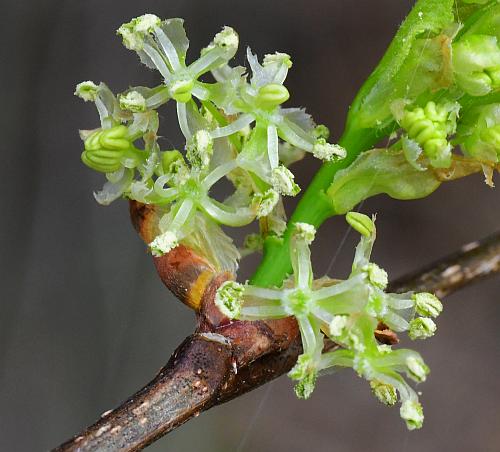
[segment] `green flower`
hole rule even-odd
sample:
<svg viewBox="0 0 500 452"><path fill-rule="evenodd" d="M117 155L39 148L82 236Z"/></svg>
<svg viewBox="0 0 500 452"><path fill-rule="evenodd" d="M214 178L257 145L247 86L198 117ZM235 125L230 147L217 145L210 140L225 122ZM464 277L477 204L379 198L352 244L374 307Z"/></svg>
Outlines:
<svg viewBox="0 0 500 452"><path fill-rule="evenodd" d="M362 236L356 251L351 274L346 281L333 281L323 278L314 282L309 247L315 236L315 227L306 223L295 223L290 243L293 277L281 288L265 288L246 284L238 287L237 296L227 296L224 288L219 289L217 304L225 315L243 320L274 319L294 316L299 326L304 351L288 375L296 381L295 392L299 398L307 398L312 394L318 374L329 369L350 367L369 382L376 397L385 404L392 405L400 398L402 405L401 414L410 429L421 426L423 417L417 394L402 377L403 373L416 382L423 382L430 371L418 353L407 349L394 350L388 346L379 346L373 332L381 321L396 331L409 331L412 336L415 322L412 318L415 312L417 301L419 311L425 309L437 313L439 307L429 294L391 294L383 292L387 282L387 274L369 260L376 233L375 222L363 214L351 213L348 218L351 223L360 229ZM342 348L332 352L323 352L325 335ZM416 319L421 323L428 325L427 319Z"/></svg>

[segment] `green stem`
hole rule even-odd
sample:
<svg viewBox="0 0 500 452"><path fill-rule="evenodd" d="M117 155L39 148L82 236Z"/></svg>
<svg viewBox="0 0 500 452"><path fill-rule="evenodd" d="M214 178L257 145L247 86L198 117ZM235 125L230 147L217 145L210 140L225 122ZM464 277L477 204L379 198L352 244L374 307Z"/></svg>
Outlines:
<svg viewBox="0 0 500 452"><path fill-rule="evenodd" d="M265 241L263 259L250 281L254 285L266 287L281 285L282 281L291 273L291 265L289 253L289 242L293 224L297 222L306 222L319 228L324 221L335 214L331 204L325 193L331 183L336 173L350 165L360 153L373 147L383 136L387 135L387 130L380 132L370 129L360 129L348 127L338 142L348 151L346 158L338 162L325 163L316 174L297 206L289 221L287 229L282 239L270 237Z"/></svg>

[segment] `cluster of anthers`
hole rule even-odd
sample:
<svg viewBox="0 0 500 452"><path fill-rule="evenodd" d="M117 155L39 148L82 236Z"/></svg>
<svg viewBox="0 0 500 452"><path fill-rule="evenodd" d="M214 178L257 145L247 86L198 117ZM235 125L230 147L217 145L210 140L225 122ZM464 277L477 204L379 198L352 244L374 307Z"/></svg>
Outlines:
<svg viewBox="0 0 500 452"><path fill-rule="evenodd" d="M289 55L283 53L267 54L261 64L249 48L247 58L251 71L250 78L243 67L232 67L228 65L238 49L239 37L231 27L224 27L192 63L186 64L188 42L181 18L161 20L156 16L147 14L119 27L118 32L127 48L136 51L144 65L158 70L164 80L155 88L135 87L115 96L105 84L87 81L77 85L76 94L86 101L94 101L101 119L101 128L80 132L86 146L81 158L87 166L106 174L108 181L95 197L100 204L107 204L122 196L161 208L164 212L159 224L160 233L150 244L151 252L157 256L164 255L184 240L204 240L215 252L215 265L221 269L235 271L239 253L228 236L224 234L220 226L245 226L257 218L264 220L266 234L282 234L286 224L280 196L295 196L300 190L288 166L304 156L304 150L327 162L344 158L347 152L338 145L327 143L328 129L324 126L316 126L311 117L301 108L281 108L290 96L284 82L292 63ZM158 141L159 120L157 109L170 100L175 101L179 125L186 141L184 152L177 150L161 150ZM234 193L222 202L213 198L211 188L224 177L234 185ZM214 77L211 83L203 79L209 72Z"/></svg>
<svg viewBox="0 0 500 452"><path fill-rule="evenodd" d="M423 412L416 393L402 377L401 373L418 383L425 381L429 369L417 352L407 349L394 350L388 345L380 344L373 334L380 321L395 332L407 331L410 339L424 339L433 335L437 327L432 319L441 313L442 307L440 300L430 293L407 293L397 294L385 292L388 282L387 273L369 260L376 235L374 220L360 213L350 212L346 217L348 223L361 234L361 240L356 249L351 275L344 281L322 278L314 281L309 247L315 236L315 227L305 223L296 223L290 246L290 251L293 267L293 278L285 282L281 288L264 288L227 280L218 290L215 303L227 317L243 320L276 319L292 316L298 321L304 351L288 375L297 382L295 390L298 397L307 398L312 394L318 374L337 368L353 368L358 375L368 380L376 397L386 405L395 405L399 396L401 403L400 413L409 429L421 428L423 421ZM326 339L332 341L338 349L324 352Z"/></svg>

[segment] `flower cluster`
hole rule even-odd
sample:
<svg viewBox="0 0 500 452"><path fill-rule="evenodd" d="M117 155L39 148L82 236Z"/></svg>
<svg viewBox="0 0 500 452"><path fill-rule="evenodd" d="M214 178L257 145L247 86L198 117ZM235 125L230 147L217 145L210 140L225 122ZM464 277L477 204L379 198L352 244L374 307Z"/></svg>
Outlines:
<svg viewBox="0 0 500 452"><path fill-rule="evenodd" d="M401 402L400 413L409 429L420 428L423 421L423 412L416 393L403 378L401 373L418 383L425 381L429 369L416 351L405 349L393 350L391 346L379 344L373 333L380 322L397 332L407 331L410 339L424 339L433 335L437 327L432 319L442 312L442 304L434 295L427 293L408 293L398 294L385 292L388 282L387 273L369 260L376 235L374 220L360 213L351 212L346 216L348 223L361 234L361 240L356 249L351 275L343 281L324 278L314 281L311 263L309 246L315 235L315 227L304 223L296 223L290 246L290 251L293 267L293 278L280 288L265 288L229 281L220 286L216 296L216 304L227 317L246 320L275 319L294 316L298 323L302 339L303 351L289 375L296 383L295 390L298 397L308 398L314 389L316 378L321 372L334 368L351 367L362 377L369 381L375 395L386 405L394 405L399 397ZM324 352L326 338L339 346L336 350Z"/></svg>
<svg viewBox="0 0 500 452"><path fill-rule="evenodd" d="M295 196L300 190L288 166L308 152L327 162L344 158L347 152L338 145L327 143L328 129L324 126L316 126L311 117L302 109L281 107L291 97L284 83L292 63L290 57L283 53L267 54L261 63L249 48L246 56L252 73L248 75L244 67L232 67L228 64L238 50L239 40L237 33L231 27L224 27L200 53L199 58L188 64L186 59L189 42L181 19L162 20L148 13L118 28L125 47L136 52L145 65L158 71L162 78L161 84L155 88L134 87L116 96L103 83L83 82L78 85L75 93L84 100L95 102L101 121L101 128L81 132L85 148L81 160L91 168L106 174L108 181L101 192L95 195L98 202L107 204L122 196L159 207L163 215L159 223L160 234L149 244L152 254L162 256L183 241L202 236L205 243L219 243L214 264L222 269L235 270L239 252L219 226L243 226L258 218L266 217L266 233L281 234L285 224L281 196ZM170 100L175 101L178 123L186 141L184 150L160 150L157 134L159 125L157 109ZM213 198L211 188L224 177L234 185L234 193L222 202ZM204 80L210 73L212 82Z"/></svg>
<svg viewBox="0 0 500 452"><path fill-rule="evenodd" d="M428 84L423 92L416 95L393 100L391 107L394 117L401 128L401 136L400 145L409 163L419 170L424 171L429 166L435 168L450 168L454 155L451 151L458 143L465 156L484 165L494 166L500 162L500 148L498 138L498 116L494 112L499 109L500 79L500 32L497 25L500 14L500 4L491 1L489 6L480 6L489 2L467 2L474 13L462 24L460 15L454 18L455 23L450 23L435 37L420 38L420 43L414 47L425 49L417 61L422 70L435 77L428 77ZM433 46L437 39L440 43L439 47Z"/></svg>
<svg viewBox="0 0 500 452"><path fill-rule="evenodd" d="M376 148L361 153L350 166L337 172L327 192L335 213L343 215L365 199L383 192L396 199L409 200L428 196L443 182L482 172L488 185L492 187L494 171L500 171L500 27L500 2L496 0L418 0L399 30L380 63L360 90L350 110L344 141L352 142L354 137L362 135L370 147L375 145L383 135L390 137L386 148Z"/></svg>

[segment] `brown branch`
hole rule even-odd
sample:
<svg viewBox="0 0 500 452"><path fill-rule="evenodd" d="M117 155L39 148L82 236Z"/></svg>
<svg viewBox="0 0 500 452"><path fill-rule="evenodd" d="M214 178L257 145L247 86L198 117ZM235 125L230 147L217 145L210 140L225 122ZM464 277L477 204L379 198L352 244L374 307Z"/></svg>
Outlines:
<svg viewBox="0 0 500 452"><path fill-rule="evenodd" d="M196 332L182 343L155 379L113 411L107 412L94 424L54 450L59 451L90 451L139 450L203 411L236 397L280 376L292 367L301 351L300 339L295 321L289 318L278 321L231 322L215 309L213 300L216 288L232 275L217 272L202 258L187 248L181 246L167 255L155 260L159 276L178 297L197 312L199 326ZM500 232L487 239L462 247L461 251L436 263L422 271L401 279L391 285L391 291L416 290L434 292L444 296L494 273L500 271ZM154 227L140 222L150 214L154 222L154 216L149 209L137 204L131 204L132 218L141 236L147 240L149 234L154 234Z"/></svg>

